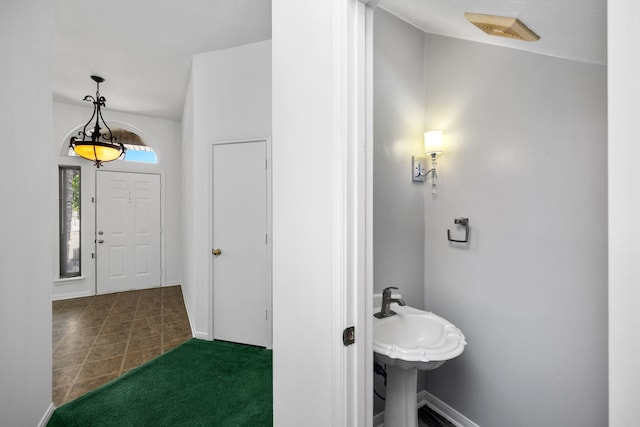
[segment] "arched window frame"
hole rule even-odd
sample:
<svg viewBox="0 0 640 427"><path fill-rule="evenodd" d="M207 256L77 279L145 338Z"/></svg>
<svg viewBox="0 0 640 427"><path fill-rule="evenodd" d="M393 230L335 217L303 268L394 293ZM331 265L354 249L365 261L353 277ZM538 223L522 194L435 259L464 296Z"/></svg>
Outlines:
<svg viewBox="0 0 640 427"><path fill-rule="evenodd" d="M114 132L118 129L122 129L132 133L138 136L144 145L138 145L124 144L130 154L128 159L126 153L123 161L134 163L151 164L159 164L159 159L158 154L153 145L149 143L149 139L144 133L135 127L123 122L113 121L108 121L107 124ZM68 141L70 137L76 135L82 129L84 125L78 125L68 134L62 148L62 156L71 157L78 157L68 145ZM147 160L140 160L146 157L151 157L151 161ZM153 153L153 156L149 156L141 153Z"/></svg>

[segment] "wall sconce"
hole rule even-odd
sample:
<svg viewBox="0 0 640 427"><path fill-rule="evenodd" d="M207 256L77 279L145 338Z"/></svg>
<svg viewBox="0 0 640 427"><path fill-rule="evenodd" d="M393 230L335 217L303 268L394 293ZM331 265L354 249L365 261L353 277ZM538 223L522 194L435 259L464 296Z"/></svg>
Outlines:
<svg viewBox="0 0 640 427"><path fill-rule="evenodd" d="M426 167L426 158L416 158L415 155L412 159L412 167L413 181L417 181L424 182L429 174L432 174L432 179L431 190L432 194L437 194L437 154L442 153L442 130L432 130L434 131L429 131L424 134L425 153L431 156L431 169L427 170Z"/></svg>

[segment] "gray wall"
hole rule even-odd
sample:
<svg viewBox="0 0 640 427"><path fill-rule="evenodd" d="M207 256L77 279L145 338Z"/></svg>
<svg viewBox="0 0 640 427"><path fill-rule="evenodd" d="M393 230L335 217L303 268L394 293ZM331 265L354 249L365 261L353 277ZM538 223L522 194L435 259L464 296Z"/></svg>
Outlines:
<svg viewBox="0 0 640 427"><path fill-rule="evenodd" d="M423 134L424 130L424 33L379 8L374 13L373 72L374 117L373 146L373 220L374 292L380 292L386 286L397 286L405 301L411 306L422 308L424 301L424 234L425 230L424 211L424 184L411 179L411 155L424 156ZM383 397L385 392L383 379L376 375L374 379L374 387ZM384 411L384 401L374 396L374 414ZM417 384L420 390L425 386L422 373Z"/></svg>
<svg viewBox="0 0 640 427"><path fill-rule="evenodd" d="M412 305L425 307L449 319L463 330L469 343L463 355L426 375L425 389L483 427L538 426L542 418L550 425L597 426L607 425L607 176L606 67L575 62L423 33L377 8L374 29L374 290L396 283ZM410 158L422 151L422 131L441 128L444 132L444 153L438 158L439 194L433 197L422 184L410 183ZM455 246L446 241L447 228L459 235L452 221L461 215L471 218L471 245ZM414 231L424 229L424 239L415 240ZM424 260L412 256L424 250ZM414 300L424 294L424 302ZM424 277L414 277L424 270Z"/></svg>
<svg viewBox="0 0 640 427"><path fill-rule="evenodd" d="M374 20L373 93L374 97L373 190L374 292L380 292L385 286L396 285L408 304L422 308L424 296L424 184L411 181L411 155L424 155L423 135L424 131L424 76L423 67L424 33L380 9L376 9Z"/></svg>
<svg viewBox="0 0 640 427"><path fill-rule="evenodd" d="M606 68L455 39L425 35L426 127L444 129L444 153L440 158L440 193L436 198L426 197L426 285L425 306L460 326L469 341L464 355L427 374L427 390L482 426L501 427L551 425L597 427L607 425L607 187ZM463 247L448 244L445 230L454 228L453 219L460 216L470 217L471 244Z"/></svg>

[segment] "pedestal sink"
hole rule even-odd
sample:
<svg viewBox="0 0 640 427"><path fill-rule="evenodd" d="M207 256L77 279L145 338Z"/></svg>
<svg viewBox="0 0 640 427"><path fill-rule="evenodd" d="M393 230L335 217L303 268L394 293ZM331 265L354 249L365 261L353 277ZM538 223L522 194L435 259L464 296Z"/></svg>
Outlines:
<svg viewBox="0 0 640 427"><path fill-rule="evenodd" d="M373 318L373 348L377 362L386 364L387 380L384 423L384 427L410 427L417 426L417 371L434 369L462 353L466 344L465 338L461 331L447 320L432 313L411 307L394 304L393 309L397 314L383 319ZM374 312L380 311L380 294L375 294L374 299ZM400 298L398 294L393 298Z"/></svg>

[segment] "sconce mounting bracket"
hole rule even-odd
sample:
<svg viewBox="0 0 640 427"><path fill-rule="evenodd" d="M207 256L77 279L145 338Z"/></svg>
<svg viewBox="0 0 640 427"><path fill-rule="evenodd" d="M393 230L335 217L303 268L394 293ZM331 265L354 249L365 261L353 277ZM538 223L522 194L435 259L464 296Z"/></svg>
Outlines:
<svg viewBox="0 0 640 427"><path fill-rule="evenodd" d="M412 181L417 182L425 182L426 176L428 173L426 166L426 157L420 157L412 156Z"/></svg>

